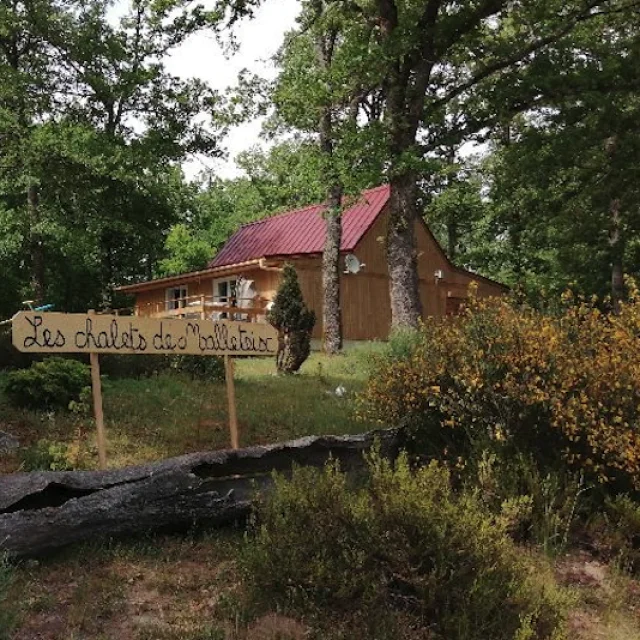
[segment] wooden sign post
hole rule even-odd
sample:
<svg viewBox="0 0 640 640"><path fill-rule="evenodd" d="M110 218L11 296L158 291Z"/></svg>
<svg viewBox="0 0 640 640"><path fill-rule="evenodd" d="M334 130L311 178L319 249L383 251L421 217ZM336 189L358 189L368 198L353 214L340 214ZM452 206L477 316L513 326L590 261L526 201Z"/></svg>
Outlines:
<svg viewBox="0 0 640 640"><path fill-rule="evenodd" d="M106 447L98 355L102 353L224 356L231 440L234 450L239 446L234 380L234 356L276 356L278 342L277 331L267 324L220 320L216 321L201 319L168 319L111 315L81 314L29 312L17 313L12 320L12 343L20 352L47 353L89 353L91 363L94 409L97 430L100 467L106 468Z"/></svg>
<svg viewBox="0 0 640 640"><path fill-rule="evenodd" d="M225 368L225 375L229 413L229 423L231 439L231 445L233 449L239 449L239 439L237 419L235 393L234 371L235 367L233 358L227 355L224 356Z"/></svg>
<svg viewBox="0 0 640 640"><path fill-rule="evenodd" d="M98 354L94 352L90 352L91 382L92 380L92 394L94 406L94 414L96 423L97 437L97 444L99 463L99 468L102 470L106 469L107 463L106 440L106 435L104 425L104 421L102 391L100 372L99 358ZM94 310L89 310L88 314L92 316L96 314Z"/></svg>

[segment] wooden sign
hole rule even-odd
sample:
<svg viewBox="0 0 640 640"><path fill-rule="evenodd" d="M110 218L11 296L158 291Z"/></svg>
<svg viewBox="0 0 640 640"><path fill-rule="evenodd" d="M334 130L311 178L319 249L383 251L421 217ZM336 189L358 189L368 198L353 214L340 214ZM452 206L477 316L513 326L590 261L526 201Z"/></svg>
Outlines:
<svg viewBox="0 0 640 640"><path fill-rule="evenodd" d="M134 354L224 356L232 449L238 449L239 441L235 397L233 356L273 356L277 354L278 333L271 325L234 321L212 321L192 319L162 319L132 316L98 315L91 311L87 314L48 313L25 311L15 315L12 320L12 340L15 347L21 352L56 353L89 353L100 468L106 469L107 460L99 361L98 354Z"/></svg>
<svg viewBox="0 0 640 640"><path fill-rule="evenodd" d="M274 356L277 351L277 332L271 325L234 321L212 321L196 319L164 319L130 316L25 312L19 312L13 319L13 344L19 351L47 353L148 354L177 354L208 356Z"/></svg>

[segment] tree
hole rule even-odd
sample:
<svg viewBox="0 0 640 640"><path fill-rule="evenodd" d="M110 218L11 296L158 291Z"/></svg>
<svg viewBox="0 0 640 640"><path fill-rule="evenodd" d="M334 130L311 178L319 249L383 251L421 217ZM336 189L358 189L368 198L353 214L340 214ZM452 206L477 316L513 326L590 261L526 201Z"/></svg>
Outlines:
<svg viewBox="0 0 640 640"><path fill-rule="evenodd" d="M626 17L608 19L606 24L588 23L576 31L571 43L573 51L564 53L572 58L560 80L541 76L537 83L545 90L535 109L510 122L508 135L503 135L488 166L491 183L490 191L495 229L503 240L502 264L507 278L533 292L541 288L561 290L571 285L588 294L610 294L615 304L623 295L623 275L639 272L637 237L640 230L640 193L638 188L640 148L637 143L640 106L636 93L640 82L637 40L640 24Z"/></svg>
<svg viewBox="0 0 640 640"><path fill-rule="evenodd" d="M309 356L311 335L315 322L315 314L305 306L296 271L290 263L286 263L283 269L282 278L273 305L267 316L267 320L279 331L279 341L276 362L278 371L284 373L295 373Z"/></svg>
<svg viewBox="0 0 640 640"><path fill-rule="evenodd" d="M460 266L474 268L479 248L477 231L487 214L488 204L482 196L482 176L479 167L470 161L464 162L456 158L455 149L450 149L441 169L435 176L434 184L428 185L428 193L424 193L426 187L422 188L425 203L425 218L431 230L445 249L449 259Z"/></svg>
<svg viewBox="0 0 640 640"><path fill-rule="evenodd" d="M12 234L19 234L24 245L24 253L31 258L24 266L29 272L33 297L38 303L43 301L45 290L45 260L44 237L46 225L42 215L38 182L33 165L32 137L40 121L56 109L54 98L64 88L64 79L56 74L51 57L51 50L45 38L46 32L59 22L62 4L54 0L13 0L0 6L0 118L1 164L0 187L5 194L4 211L19 210L22 214L22 224L12 226Z"/></svg>
<svg viewBox="0 0 640 640"><path fill-rule="evenodd" d="M164 64L166 54L196 30L223 18L221 13L210 14L176 1L157 3L146 0L132 0L129 11L116 26L108 20L109 3L101 1L16 0L2 7L0 39L0 76L5 80L0 91L0 198L3 204L3 226L8 229L12 250L20 243L20 252L32 258L20 271L30 270L36 299L48 298L69 309L84 308L89 304L111 306L113 284L153 274L169 227L185 215L188 198L178 164L193 152L217 153L217 138L199 122L203 112L213 116L219 105L216 95L198 82L182 82L167 73ZM17 274L18 287L27 293L23 273Z"/></svg>
<svg viewBox="0 0 640 640"><path fill-rule="evenodd" d="M331 356L342 349L339 258L342 233L342 203L344 188L339 156L340 132L345 117L354 120L358 110L349 109L353 96L353 87L343 75L344 65L340 64L341 51L348 23L346 16L323 0L305 0L302 4L299 30L289 34L278 58L282 70L272 89L272 100L276 111L275 115L285 127L292 128L318 144L321 168L320 179L324 187L322 199L326 204L324 215L326 227L322 259L323 308L322 317L324 351Z"/></svg>

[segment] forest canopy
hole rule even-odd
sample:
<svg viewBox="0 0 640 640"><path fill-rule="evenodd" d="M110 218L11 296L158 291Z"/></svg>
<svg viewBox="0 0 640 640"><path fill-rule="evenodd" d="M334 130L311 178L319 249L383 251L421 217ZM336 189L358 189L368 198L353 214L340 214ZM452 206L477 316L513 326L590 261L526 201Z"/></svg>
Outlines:
<svg viewBox="0 0 640 640"><path fill-rule="evenodd" d="M286 209L324 200L336 183L347 196L387 181L411 206L400 211L387 239L388 247L412 247L400 224L415 215L424 216L453 262L518 288L532 298L571 287L583 293L623 295L624 277L640 271L640 98L640 3L629 0L510 3L488 0L470 2L301 0L298 23L286 36L274 61L278 70L275 80L244 75L224 93L201 81L176 77L167 71L167 57L200 30L230 42L237 24L271 1L218 0L205 6L179 1L129 0L124 14L115 20L108 0L12 0L0 6L0 266L3 274L0 318L11 316L27 298L68 311L123 306L113 289L120 284L202 268L239 225ZM181 166L195 154L213 158L225 152L225 136L234 124L263 117L264 138L238 157L239 176L226 180L210 170L188 181Z"/></svg>

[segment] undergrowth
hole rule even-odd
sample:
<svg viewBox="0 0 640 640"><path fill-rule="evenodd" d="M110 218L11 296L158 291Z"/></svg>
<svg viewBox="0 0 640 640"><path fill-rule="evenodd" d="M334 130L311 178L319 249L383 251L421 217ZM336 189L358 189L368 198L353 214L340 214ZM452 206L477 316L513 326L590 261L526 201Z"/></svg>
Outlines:
<svg viewBox="0 0 640 640"><path fill-rule="evenodd" d="M453 492L448 471L436 463L413 471L404 455L393 466L375 455L370 459L370 482L363 488L354 487L334 463L321 470L295 469L291 480L276 475L275 490L258 510L253 531L245 550L243 566L256 598L273 607L322 620L327 611L352 620L351 636L396 638L400 628L414 628L418 638L427 630L446 640L541 640L561 637L567 601L551 582L542 582L510 540L502 521L491 516L473 494ZM321 628L318 637L332 637L330 629Z"/></svg>

